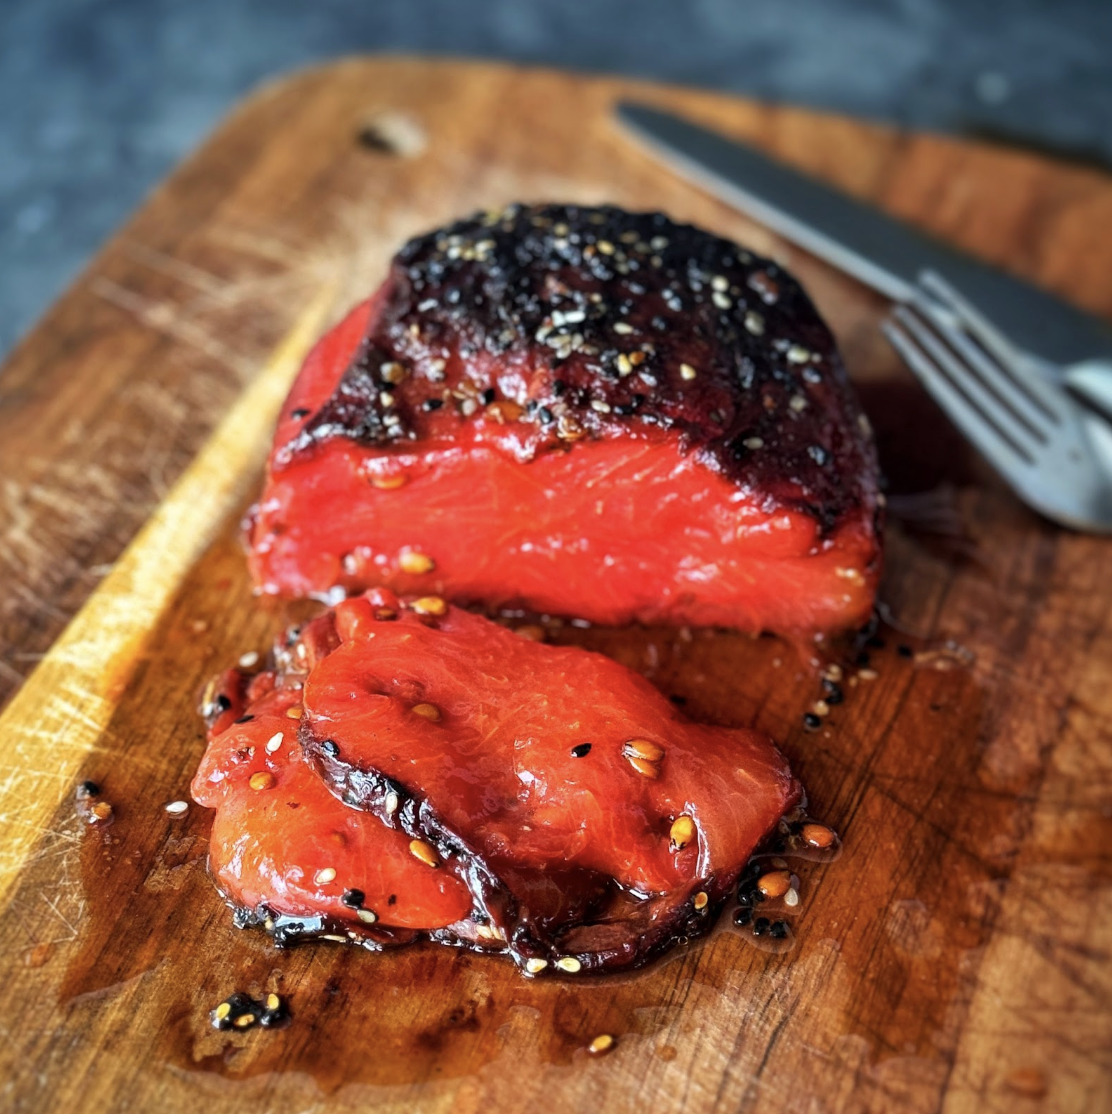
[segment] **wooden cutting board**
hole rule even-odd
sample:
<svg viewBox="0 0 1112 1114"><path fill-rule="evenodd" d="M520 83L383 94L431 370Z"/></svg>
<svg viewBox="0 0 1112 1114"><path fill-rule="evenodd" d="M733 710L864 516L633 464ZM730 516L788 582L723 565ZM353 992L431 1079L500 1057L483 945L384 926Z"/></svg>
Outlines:
<svg viewBox="0 0 1112 1114"><path fill-rule="evenodd" d="M1059 531L1028 513L993 479L894 359L876 328L885 306L859 287L670 175L624 139L608 115L618 94L638 94L738 135L1102 314L1112 314L1112 188L1107 177L1021 154L685 90L476 64L357 58L301 73L258 91L162 186L13 354L0 379L0 683L9 702L0 724L1 1107L29 1111L457 1110L734 1111L1098 1111L1112 1108L1112 544ZM204 874L208 814L196 806L176 820L162 806L183 798L204 742L194 700L206 677L248 650L263 649L290 612L251 598L235 524L255 489L274 413L310 337L381 280L388 257L406 236L468 211L521 198L597 201L667 209L778 257L799 274L836 331L877 431L894 498L883 599L892 622L847 698L813 734L800 721L819 689L786 645L722 633L583 630L573 639L629 661L704 720L760 726L775 735L810 789L812 809L843 831L844 855L832 865L805 864L791 950L773 953L731 927L641 973L604 981L524 980L506 963L424 946L378 957L327 943L278 952L262 934L237 931ZM286 1029L216 1033L207 1012L232 991L278 990L294 1015ZM100 831L76 815L75 786L95 779L116 818ZM600 1032L619 1038L608 1057L590 1058L583 1047Z"/></svg>

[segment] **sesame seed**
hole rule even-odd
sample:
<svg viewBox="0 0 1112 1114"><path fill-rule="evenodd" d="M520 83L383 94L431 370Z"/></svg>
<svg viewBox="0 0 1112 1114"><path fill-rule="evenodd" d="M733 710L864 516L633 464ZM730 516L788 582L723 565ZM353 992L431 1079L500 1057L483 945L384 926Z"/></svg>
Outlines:
<svg viewBox="0 0 1112 1114"><path fill-rule="evenodd" d="M414 600L410 606L419 614L427 615L442 616L446 614L448 607L447 603L441 598L436 596L426 596Z"/></svg>
<svg viewBox="0 0 1112 1114"><path fill-rule="evenodd" d="M432 571L435 567L435 562L430 556L416 550L408 549L399 553L398 562L400 570L408 574L419 575Z"/></svg>
<svg viewBox="0 0 1112 1114"><path fill-rule="evenodd" d="M238 660L239 667L245 669L250 669L258 663L259 659L259 654L253 651L242 654Z"/></svg>
<svg viewBox="0 0 1112 1114"><path fill-rule="evenodd" d="M362 890L354 889L347 889L341 896L341 902L346 906L353 908L357 908L361 906L365 899L365 894Z"/></svg>
<svg viewBox="0 0 1112 1114"><path fill-rule="evenodd" d="M633 333L633 327L629 324L625 322L616 322L613 326L613 331L620 335L628 335Z"/></svg>
<svg viewBox="0 0 1112 1114"><path fill-rule="evenodd" d="M712 278L711 285L713 290L721 292L727 291L729 287L729 282L727 278L721 275L717 275Z"/></svg>
<svg viewBox="0 0 1112 1114"><path fill-rule="evenodd" d="M799 364L808 362L811 358L811 354L809 350L799 345L792 345L788 350L786 355L789 362Z"/></svg>
<svg viewBox="0 0 1112 1114"><path fill-rule="evenodd" d="M806 712L803 717L804 726L809 730L816 730L821 726L822 722L821 718L812 712Z"/></svg>
<svg viewBox="0 0 1112 1114"><path fill-rule="evenodd" d="M434 868L440 866L440 859L436 851L431 845L424 841L415 839L410 842L409 847L410 853L427 865Z"/></svg>
<svg viewBox="0 0 1112 1114"><path fill-rule="evenodd" d="M762 438L758 437L751 437L744 440L743 444L747 449L754 450L760 449L764 446L764 442Z"/></svg>
<svg viewBox="0 0 1112 1114"><path fill-rule="evenodd" d="M233 1025L239 1028L247 1028L256 1023L256 1018L254 1014L250 1013L246 1013L240 1015L233 1019Z"/></svg>
<svg viewBox="0 0 1112 1114"><path fill-rule="evenodd" d="M602 413L611 413L611 406L603 400L593 399L590 404L591 408L596 411Z"/></svg>
<svg viewBox="0 0 1112 1114"><path fill-rule="evenodd" d="M814 714L824 718L830 711L830 706L828 702L820 699L813 704L811 710Z"/></svg>
<svg viewBox="0 0 1112 1114"><path fill-rule="evenodd" d="M752 335L757 336L763 335L765 328L764 320L762 316L755 312L751 311L746 313L744 321L745 327Z"/></svg>
<svg viewBox="0 0 1112 1114"><path fill-rule="evenodd" d="M384 811L389 815L393 814L397 809L399 805L399 799L397 793L392 791L386 794L384 802Z"/></svg>
<svg viewBox="0 0 1112 1114"><path fill-rule="evenodd" d="M598 251L605 255L613 255L615 251L615 248L613 244L607 240L601 240L596 244Z"/></svg>
<svg viewBox="0 0 1112 1114"><path fill-rule="evenodd" d="M792 411L798 413L805 409L807 405L807 401L805 397L801 395L794 395L789 401L789 406Z"/></svg>
<svg viewBox="0 0 1112 1114"><path fill-rule="evenodd" d="M580 971L582 966L580 960L573 956L564 956L556 960L556 966L560 969L568 973L576 973Z"/></svg>
<svg viewBox="0 0 1112 1114"><path fill-rule="evenodd" d="M188 809L188 802L181 800L175 800L165 805L164 810L169 814L173 816L180 816L185 814Z"/></svg>
<svg viewBox="0 0 1112 1114"><path fill-rule="evenodd" d="M395 398L393 394L383 390L379 395L379 403L385 408L392 406L394 404Z"/></svg>
<svg viewBox="0 0 1112 1114"><path fill-rule="evenodd" d="M412 707L412 712L417 715L428 720L435 722L441 720L441 712L436 706L430 703L421 703Z"/></svg>
<svg viewBox="0 0 1112 1114"><path fill-rule="evenodd" d="M767 872L758 879L757 885L761 893L768 898L775 898L783 896L791 886L791 875L785 870Z"/></svg>
<svg viewBox="0 0 1112 1114"><path fill-rule="evenodd" d="M376 488L382 490L395 490L405 485L408 481L408 476L402 473L391 475L375 475L371 477L371 484Z"/></svg>
<svg viewBox="0 0 1112 1114"><path fill-rule="evenodd" d="M409 374L408 369L398 362L388 362L383 364L380 370L380 375L383 380L392 384L397 384L405 380Z"/></svg>
<svg viewBox="0 0 1112 1114"><path fill-rule="evenodd" d="M296 719L300 719L303 713L303 707L299 705L293 705L287 709L286 714L287 718Z"/></svg>
<svg viewBox="0 0 1112 1114"><path fill-rule="evenodd" d="M366 909L359 909L356 914L358 918L362 923L373 924L378 920L377 916L373 911Z"/></svg>
<svg viewBox="0 0 1112 1114"><path fill-rule="evenodd" d="M790 887L784 895L784 902L787 907L797 907L800 902L800 896L798 890L794 887Z"/></svg>
<svg viewBox="0 0 1112 1114"><path fill-rule="evenodd" d="M872 681L877 679L878 675L877 671L870 668L859 669L857 675L862 681Z"/></svg>
<svg viewBox="0 0 1112 1114"><path fill-rule="evenodd" d="M712 293L712 301L719 309L726 310L731 308L733 304L730 298L725 294L717 290Z"/></svg>
<svg viewBox="0 0 1112 1114"><path fill-rule="evenodd" d="M696 837L697 831L693 818L685 814L676 818L670 829L670 843L672 848L676 850L684 848Z"/></svg>
<svg viewBox="0 0 1112 1114"><path fill-rule="evenodd" d="M273 754L280 748L284 740L283 732L279 731L270 738L265 745L265 750L269 753Z"/></svg>
<svg viewBox="0 0 1112 1114"><path fill-rule="evenodd" d="M615 1045L615 1038L609 1034L601 1034L593 1039L588 1046L588 1052L593 1055L603 1055L611 1051Z"/></svg>
<svg viewBox="0 0 1112 1114"><path fill-rule="evenodd" d="M251 776L248 783L251 789L257 791L265 791L274 787L276 780L273 774L268 771L258 771Z"/></svg>
<svg viewBox="0 0 1112 1114"><path fill-rule="evenodd" d="M547 968L548 964L548 960L541 958L531 958L526 961L525 968L531 974L535 974Z"/></svg>
<svg viewBox="0 0 1112 1114"><path fill-rule="evenodd" d="M281 1001L278 995L274 993L269 993L265 1000L265 1006L268 1011L274 1011L280 1008L281 1004Z"/></svg>
<svg viewBox="0 0 1112 1114"><path fill-rule="evenodd" d="M704 891L700 891L694 895L693 902L694 908L698 911L702 911L708 905L709 899L708 895Z"/></svg>
<svg viewBox="0 0 1112 1114"><path fill-rule="evenodd" d="M680 372L681 378L687 381L694 380L697 376L697 372L695 368L686 363L681 363L680 368Z"/></svg>
<svg viewBox="0 0 1112 1114"><path fill-rule="evenodd" d="M329 867L318 871L314 877L315 884L322 885L332 882L336 877L336 869Z"/></svg>
<svg viewBox="0 0 1112 1114"><path fill-rule="evenodd" d="M632 768L640 774L651 779L657 779L660 774L660 768L654 763L644 759L632 756L627 756L627 760Z"/></svg>
<svg viewBox="0 0 1112 1114"><path fill-rule="evenodd" d="M587 756L590 752L592 748L592 744L588 742L579 744L571 748L571 755L575 758L582 758Z"/></svg>
<svg viewBox="0 0 1112 1114"><path fill-rule="evenodd" d="M227 1002L221 1002L213 1012L215 1020L221 1021L227 1018L231 1012L231 1004Z"/></svg>
<svg viewBox="0 0 1112 1114"><path fill-rule="evenodd" d="M658 745L648 740L637 738L626 741L623 745L622 752L624 756L640 758L650 762L659 762L665 755L664 749Z"/></svg>
<svg viewBox="0 0 1112 1114"><path fill-rule="evenodd" d="M617 356L615 363L620 376L625 376L630 375L633 369L633 365L628 355L623 353Z"/></svg>

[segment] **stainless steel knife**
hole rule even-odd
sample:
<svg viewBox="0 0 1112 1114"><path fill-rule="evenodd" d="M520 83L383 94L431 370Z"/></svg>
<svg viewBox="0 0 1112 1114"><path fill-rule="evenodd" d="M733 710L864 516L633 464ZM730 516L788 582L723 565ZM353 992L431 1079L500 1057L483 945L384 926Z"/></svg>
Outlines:
<svg viewBox="0 0 1112 1114"><path fill-rule="evenodd" d="M1052 363L1065 365L1112 355L1112 326L1033 286L981 262L829 186L787 167L749 146L642 103L621 102L616 112L624 127L693 183L748 213L774 231L897 301L905 300L922 271L931 269L950 281L1016 344Z"/></svg>

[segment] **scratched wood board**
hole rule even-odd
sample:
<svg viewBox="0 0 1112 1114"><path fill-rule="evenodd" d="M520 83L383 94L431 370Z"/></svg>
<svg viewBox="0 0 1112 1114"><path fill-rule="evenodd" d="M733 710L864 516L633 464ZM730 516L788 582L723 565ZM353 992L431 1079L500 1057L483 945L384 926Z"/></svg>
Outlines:
<svg viewBox="0 0 1112 1114"><path fill-rule="evenodd" d="M377 58L339 62L268 85L249 98L114 238L9 359L0 378L0 734L0 919L6 943L0 987L0 1105L12 1110L386 1110L951 1111L1112 1110L1112 546L1053 528L1021 507L962 442L893 357L876 328L886 307L860 287L670 175L621 136L608 112L618 94L638 94L733 133L1106 316L1112 304L1112 185L1101 174L1018 153L692 91L486 65ZM162 806L183 796L203 746L195 696L210 673L267 642L299 610L253 599L237 534L283 393L310 338L374 286L403 238L460 214L516 200L567 199L666 209L777 257L801 277L835 330L876 428L892 496L881 647L872 647L866 674L814 734L801 721L819 686L785 644L716 632L569 630L556 636L606 651L644 672L699 719L760 726L775 736L808 786L813 810L843 831L844 855L832 865L804 864L790 951L768 951L731 926L641 973L600 981L525 981L506 963L423 946L377 957L325 943L279 952L261 934L236 930L204 873L208 814L196 806L176 820ZM216 1033L207 1012L230 991L270 989L288 1000L293 1022L284 1030ZM75 811L74 787L85 777L100 783L117 819L94 831ZM608 1057L589 1058L583 1046L602 1031L619 1038Z"/></svg>

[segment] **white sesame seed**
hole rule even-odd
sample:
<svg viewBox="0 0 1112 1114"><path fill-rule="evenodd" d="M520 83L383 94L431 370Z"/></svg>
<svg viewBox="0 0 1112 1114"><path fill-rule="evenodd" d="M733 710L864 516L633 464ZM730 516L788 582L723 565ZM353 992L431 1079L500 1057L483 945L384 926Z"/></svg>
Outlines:
<svg viewBox="0 0 1112 1114"><path fill-rule="evenodd" d="M794 395L789 401L789 406L791 410L798 413L805 409L807 405L807 401L805 397L801 395Z"/></svg>
<svg viewBox="0 0 1112 1114"><path fill-rule="evenodd" d="M373 924L378 920L377 916L373 911L366 909L359 909L357 912L357 916L360 921L367 924Z"/></svg>
<svg viewBox="0 0 1112 1114"><path fill-rule="evenodd" d="M788 361L792 363L807 363L811 358L811 354L809 350L799 345L792 345L788 350L786 354Z"/></svg>
<svg viewBox="0 0 1112 1114"><path fill-rule="evenodd" d="M536 974L545 969L548 965L548 960L541 958L531 958L526 961L525 967L527 971L532 974Z"/></svg>
<svg viewBox="0 0 1112 1114"><path fill-rule="evenodd" d="M711 284L713 290L721 292L727 291L729 287L729 283L728 279L721 275L717 275L712 278Z"/></svg>
<svg viewBox="0 0 1112 1114"><path fill-rule="evenodd" d="M686 363L681 363L680 368L680 373L682 378L687 381L694 380L697 376L697 372L695 368Z"/></svg>
<svg viewBox="0 0 1112 1114"><path fill-rule="evenodd" d="M750 437L743 440L743 445L750 450L756 450L762 448L764 445L763 439L759 437Z"/></svg>
<svg viewBox="0 0 1112 1114"><path fill-rule="evenodd" d="M336 869L329 867L321 870L316 873L314 880L316 884L321 885L332 882L336 877Z"/></svg>
<svg viewBox="0 0 1112 1114"><path fill-rule="evenodd" d="M581 962L575 956L565 956L556 960L556 966L562 970L569 973L576 973L580 971L582 966Z"/></svg>
<svg viewBox="0 0 1112 1114"><path fill-rule="evenodd" d="M591 408L596 411L602 413L611 413L611 406L604 401L597 399L593 399L590 404Z"/></svg>
<svg viewBox="0 0 1112 1114"><path fill-rule="evenodd" d="M632 372L633 368L632 362L627 354L623 353L618 355L616 360L616 364L619 374L624 377L628 375Z"/></svg>
<svg viewBox="0 0 1112 1114"><path fill-rule="evenodd" d="M240 668L247 669L251 668L257 664L259 660L259 654L253 651L242 654L238 660L238 664Z"/></svg>
<svg viewBox="0 0 1112 1114"><path fill-rule="evenodd" d="M784 904L789 907L795 907L799 905L800 901L800 896L798 890L792 886L784 895Z"/></svg>
<svg viewBox="0 0 1112 1114"><path fill-rule="evenodd" d="M384 804L385 812L389 815L393 813L398 809L399 801L398 795L392 791L387 793Z"/></svg>
<svg viewBox="0 0 1112 1114"><path fill-rule="evenodd" d="M744 321L745 327L752 335L759 336L763 334L765 329L764 320L760 314L751 311L746 314Z"/></svg>
<svg viewBox="0 0 1112 1114"><path fill-rule="evenodd" d="M613 326L613 331L620 335L629 335L634 331L632 326L626 322L616 322Z"/></svg>
<svg viewBox="0 0 1112 1114"><path fill-rule="evenodd" d="M394 396L391 392L383 391L379 395L379 402L384 407L389 407L393 405L395 400Z"/></svg>
<svg viewBox="0 0 1112 1114"><path fill-rule="evenodd" d="M181 800L175 800L165 805L164 810L169 814L173 816L180 816L185 814L188 809L188 802Z"/></svg>
<svg viewBox="0 0 1112 1114"><path fill-rule="evenodd" d="M712 300L717 307L724 310L730 309L733 303L727 295L717 290L712 293Z"/></svg>
<svg viewBox="0 0 1112 1114"><path fill-rule="evenodd" d="M575 310L564 313L564 320L566 324L573 324L583 322L586 318L586 313L581 310Z"/></svg>
<svg viewBox="0 0 1112 1114"><path fill-rule="evenodd" d="M283 732L279 731L270 738L265 745L266 753L275 753L282 745L284 738Z"/></svg>

